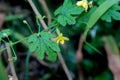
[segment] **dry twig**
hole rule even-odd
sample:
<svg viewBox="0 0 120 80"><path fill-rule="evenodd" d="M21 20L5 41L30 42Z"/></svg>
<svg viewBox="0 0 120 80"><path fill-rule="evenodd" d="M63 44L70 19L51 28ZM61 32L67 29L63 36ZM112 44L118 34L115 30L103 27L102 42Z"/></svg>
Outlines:
<svg viewBox="0 0 120 80"><path fill-rule="evenodd" d="M84 34L80 35L79 41L78 48L76 52L76 57L78 65L78 72L79 78L80 80L84 80L83 73L81 69L81 66L79 64L81 61L83 57L82 49L83 43L83 35Z"/></svg>
<svg viewBox="0 0 120 80"><path fill-rule="evenodd" d="M14 65L13 60L10 60L9 62L11 70L12 75L14 78L14 80L18 80L15 70L15 69ZM12 55L11 50L9 44L10 43L5 43L7 50L8 56L8 60L11 59L12 59Z"/></svg>

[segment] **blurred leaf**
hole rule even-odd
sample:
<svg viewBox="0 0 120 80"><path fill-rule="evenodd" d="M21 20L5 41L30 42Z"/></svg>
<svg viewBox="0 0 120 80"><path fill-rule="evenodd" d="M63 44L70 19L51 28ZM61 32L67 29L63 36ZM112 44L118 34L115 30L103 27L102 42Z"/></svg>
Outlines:
<svg viewBox="0 0 120 80"><path fill-rule="evenodd" d="M18 19L24 18L29 15L27 14L29 13L23 13L19 14L9 15L4 19L7 21L12 21Z"/></svg>
<svg viewBox="0 0 120 80"><path fill-rule="evenodd" d="M91 60L85 59L84 59L81 64L82 64L83 68L88 72L92 72L94 65L94 64Z"/></svg>
<svg viewBox="0 0 120 80"><path fill-rule="evenodd" d="M0 61L0 80L8 80L8 77L6 71L5 73L5 69L1 61L1 58Z"/></svg>
<svg viewBox="0 0 120 80"><path fill-rule="evenodd" d="M106 71L101 74L93 78L93 80L113 80L111 74L107 71Z"/></svg>
<svg viewBox="0 0 120 80"><path fill-rule="evenodd" d="M44 76L39 79L40 80L48 80L51 76L51 74L49 73L47 73L43 75Z"/></svg>
<svg viewBox="0 0 120 80"><path fill-rule="evenodd" d="M120 14L119 10L120 12L120 8L119 4L116 4L113 6L105 13L103 15L101 18L101 19L106 21L107 22L111 22L113 18L115 20L120 20Z"/></svg>
<svg viewBox="0 0 120 80"><path fill-rule="evenodd" d="M97 2L98 5L102 4L105 0L95 0L93 1Z"/></svg>
<svg viewBox="0 0 120 80"><path fill-rule="evenodd" d="M103 37L103 39L106 45L108 45L109 48L112 52L113 53L117 56L120 56L119 51L120 53L119 48L115 40L112 36L106 36L108 37Z"/></svg>
<svg viewBox="0 0 120 80"><path fill-rule="evenodd" d="M76 15L80 14L85 10L82 8L78 7L74 4L72 4L71 0L65 0L62 6L60 6L54 13L56 17L58 15L57 21L63 26L66 26L67 24L71 25L76 23L75 18L71 15Z"/></svg>
<svg viewBox="0 0 120 80"><path fill-rule="evenodd" d="M120 53L119 48L115 40L112 36L107 36L109 37L103 37L103 40L105 43L107 54L110 55L111 55L110 60L108 61L111 61L112 65L113 63L114 65L113 69L118 69L119 71L120 65ZM112 68L111 70L113 71ZM109 56L108 57L109 60ZM110 63L111 62L109 62L109 63ZM116 67L117 67L118 68L116 68Z"/></svg>

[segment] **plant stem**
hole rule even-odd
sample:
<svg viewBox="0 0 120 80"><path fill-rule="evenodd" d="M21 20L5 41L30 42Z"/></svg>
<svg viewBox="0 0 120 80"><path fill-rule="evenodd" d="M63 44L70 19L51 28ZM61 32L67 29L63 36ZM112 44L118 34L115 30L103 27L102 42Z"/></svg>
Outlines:
<svg viewBox="0 0 120 80"><path fill-rule="evenodd" d="M68 69L62 56L61 53L57 53L59 59L61 64L62 64L62 66L68 78L68 80L73 80L71 75Z"/></svg>
<svg viewBox="0 0 120 80"><path fill-rule="evenodd" d="M32 34L34 33L31 28L27 21L25 20L23 20L23 23L25 23Z"/></svg>
<svg viewBox="0 0 120 80"><path fill-rule="evenodd" d="M46 0L39 0L39 1L42 5L44 8L44 10L47 16L48 20L48 26L51 22L51 15L47 5L45 1Z"/></svg>
<svg viewBox="0 0 120 80"><path fill-rule="evenodd" d="M12 76L16 79L14 80L18 80L15 70L15 69L14 65L13 60L9 60L9 62L11 70ZM8 59L12 59L12 55L11 50L9 44L10 43L5 43L8 55Z"/></svg>
<svg viewBox="0 0 120 80"><path fill-rule="evenodd" d="M28 1L36 15L40 17L40 19L41 17L40 22L44 28L45 29L47 29L47 25L46 24L42 18L41 14L40 14L32 1L33 0L28 0Z"/></svg>
<svg viewBox="0 0 120 80"><path fill-rule="evenodd" d="M29 52L27 52L26 65L26 72L25 79L28 80L29 80L29 68L28 70L29 66L29 61L31 53Z"/></svg>

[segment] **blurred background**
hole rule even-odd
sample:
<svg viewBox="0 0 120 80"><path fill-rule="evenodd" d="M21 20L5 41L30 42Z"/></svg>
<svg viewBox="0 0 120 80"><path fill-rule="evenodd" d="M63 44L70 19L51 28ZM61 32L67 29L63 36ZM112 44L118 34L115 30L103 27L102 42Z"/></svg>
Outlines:
<svg viewBox="0 0 120 80"><path fill-rule="evenodd" d="M73 78L73 80L120 80L120 28L120 21L116 20L112 20L111 22L100 19L90 31L87 37L87 41L93 46L99 50L102 54L98 53L88 46L83 42L83 33L85 29L86 24L80 22L82 21L86 22L91 14L92 10L94 11L95 9L98 5L96 1L94 3L95 6L87 13L83 14L83 17L78 17L77 20L77 24L64 27L61 28L61 32L66 36L70 38L71 39L64 44L66 45L60 46L62 55L67 66ZM29 58L29 63L27 62L28 58L27 56L29 52L26 40L21 42L13 46L18 57L17 61L14 62L16 73L19 80L68 80L63 68L62 67L59 60L55 61L57 62L52 62L46 59L42 61L38 59L34 53L33 52ZM14 42L23 39L23 38L28 36L31 34L26 24L23 23L23 20L26 20L29 24L33 31L33 32L37 32L38 29L36 21L36 16L33 11L27 0L0 0L0 31L1 31L8 28L13 31L12 35L9 36L10 40ZM47 16L45 19L44 17L44 19L47 24L48 18L47 18L49 14L50 15L52 21L55 17L53 13L60 5L62 5L64 0L33 0L34 3L37 8L42 15L43 16ZM5 78L9 75L11 75L10 66L8 60L6 51L2 51L4 52L0 52L0 80L5 80ZM0 43L0 49L4 49L4 44ZM75 2L76 4L77 0L72 0L74 4ZM6 40L7 42L7 39L3 39ZM48 12L46 10L47 8ZM27 67L25 66L28 65Z"/></svg>

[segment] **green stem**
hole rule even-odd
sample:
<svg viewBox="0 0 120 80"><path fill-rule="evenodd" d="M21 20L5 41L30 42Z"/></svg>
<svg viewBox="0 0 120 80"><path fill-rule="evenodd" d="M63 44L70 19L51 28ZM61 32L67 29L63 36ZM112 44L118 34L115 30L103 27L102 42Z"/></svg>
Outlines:
<svg viewBox="0 0 120 80"><path fill-rule="evenodd" d="M28 70L29 61L31 53L29 52L27 53L26 64L26 75L25 76L26 80L29 80L29 68Z"/></svg>
<svg viewBox="0 0 120 80"><path fill-rule="evenodd" d="M12 46L19 43L24 40L28 38L27 36L26 38L22 39L11 44L9 45ZM0 52L2 52L7 49L5 48L4 48L0 50Z"/></svg>
<svg viewBox="0 0 120 80"><path fill-rule="evenodd" d="M13 52L14 56L13 58L12 56L13 60L17 60L17 56L13 47L12 43L13 44L11 40L9 43L11 45L12 45L12 46L11 46L10 46Z"/></svg>
<svg viewBox="0 0 120 80"><path fill-rule="evenodd" d="M23 19L23 23L25 23L32 34L33 34L33 32L30 26L25 19L24 21Z"/></svg>
<svg viewBox="0 0 120 80"><path fill-rule="evenodd" d="M40 28L41 26L39 22L39 18L37 16L36 18L36 23L37 23L39 30L38 28L38 32L40 32Z"/></svg>
<svg viewBox="0 0 120 80"><path fill-rule="evenodd" d="M56 30L57 35L60 35L60 31L57 27Z"/></svg>

